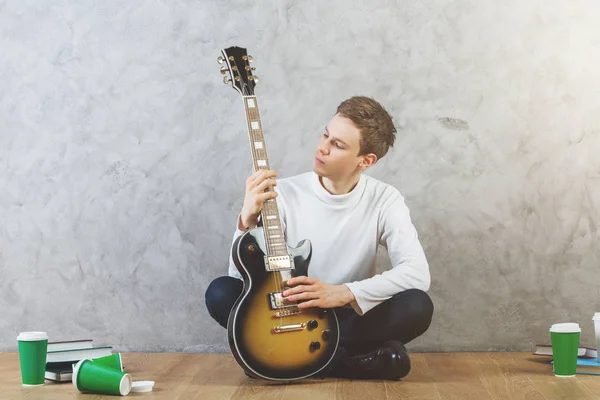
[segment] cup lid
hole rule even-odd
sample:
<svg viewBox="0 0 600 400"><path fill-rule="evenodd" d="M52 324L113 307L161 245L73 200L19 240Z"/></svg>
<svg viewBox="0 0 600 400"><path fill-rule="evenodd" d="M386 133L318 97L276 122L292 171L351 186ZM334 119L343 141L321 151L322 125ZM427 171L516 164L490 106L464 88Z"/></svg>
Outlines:
<svg viewBox="0 0 600 400"><path fill-rule="evenodd" d="M48 336L46 332L35 331L31 331L29 332L20 332L17 338L18 341L32 341L47 340Z"/></svg>
<svg viewBox="0 0 600 400"><path fill-rule="evenodd" d="M151 392L155 382L153 381L134 381L131 388L131 392Z"/></svg>
<svg viewBox="0 0 600 400"><path fill-rule="evenodd" d="M563 333L574 333L581 332L581 329L578 323L560 323L558 324L553 324L550 329L550 332Z"/></svg>

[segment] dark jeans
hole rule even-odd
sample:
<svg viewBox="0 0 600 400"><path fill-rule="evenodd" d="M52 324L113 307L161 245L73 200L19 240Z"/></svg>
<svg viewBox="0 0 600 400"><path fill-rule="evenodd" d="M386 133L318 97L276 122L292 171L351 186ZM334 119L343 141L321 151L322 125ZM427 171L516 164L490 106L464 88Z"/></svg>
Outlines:
<svg viewBox="0 0 600 400"><path fill-rule="evenodd" d="M410 289L397 294L360 316L351 308L340 307L335 309L340 325L340 345L350 354L361 354L375 349L390 340L396 340L406 344L424 333L430 325L434 308L430 297L423 291L416 289ZM211 316L222 326L226 328L230 311L243 289L243 281L226 275L213 280L207 289L205 296L206 305Z"/></svg>

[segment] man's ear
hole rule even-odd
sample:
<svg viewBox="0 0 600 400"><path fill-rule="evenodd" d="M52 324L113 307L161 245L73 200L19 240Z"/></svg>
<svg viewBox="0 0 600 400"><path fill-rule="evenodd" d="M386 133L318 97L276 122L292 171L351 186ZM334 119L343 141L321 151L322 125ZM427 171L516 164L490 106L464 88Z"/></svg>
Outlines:
<svg viewBox="0 0 600 400"><path fill-rule="evenodd" d="M359 170L365 170L369 168L374 165L377 161L377 157L374 153L369 153L369 154L362 156L361 155L361 160L358 166Z"/></svg>

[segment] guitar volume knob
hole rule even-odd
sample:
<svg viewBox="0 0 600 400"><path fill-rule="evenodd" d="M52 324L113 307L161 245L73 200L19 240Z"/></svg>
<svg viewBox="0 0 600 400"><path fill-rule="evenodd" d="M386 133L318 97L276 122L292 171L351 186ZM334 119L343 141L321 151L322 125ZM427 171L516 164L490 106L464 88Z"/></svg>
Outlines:
<svg viewBox="0 0 600 400"><path fill-rule="evenodd" d="M311 330L316 329L318 326L318 322L315 320L309 320L307 324L308 329Z"/></svg>
<svg viewBox="0 0 600 400"><path fill-rule="evenodd" d="M311 352L319 350L321 346L320 342L316 341L312 341L314 342L311 342L309 347Z"/></svg>

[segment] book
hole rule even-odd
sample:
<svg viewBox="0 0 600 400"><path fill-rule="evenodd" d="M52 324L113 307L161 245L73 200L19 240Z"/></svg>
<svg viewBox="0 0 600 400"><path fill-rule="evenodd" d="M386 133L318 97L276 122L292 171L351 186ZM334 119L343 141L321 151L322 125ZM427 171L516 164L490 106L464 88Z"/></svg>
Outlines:
<svg viewBox="0 0 600 400"><path fill-rule="evenodd" d="M92 339L80 339L82 340L60 341L48 342L47 349L48 352L53 351L72 350L74 349L89 348L93 347L92 343Z"/></svg>
<svg viewBox="0 0 600 400"><path fill-rule="evenodd" d="M579 347L578 352L578 357L587 358L597 358L598 354L596 349L591 348L587 347ZM551 356L553 355L552 350L552 346L547 344L536 344L536 351L532 354L536 355Z"/></svg>
<svg viewBox="0 0 600 400"><path fill-rule="evenodd" d="M67 369L72 369L73 367L79 360L75 361L59 362L54 362L46 363L46 370Z"/></svg>
<svg viewBox="0 0 600 400"><path fill-rule="evenodd" d="M584 358L577 358L577 369L576 373L586 375L600 375L600 363L596 357L596 359Z"/></svg>
<svg viewBox="0 0 600 400"><path fill-rule="evenodd" d="M598 362L598 359L578 358L577 363L577 367L576 372L577 374L600 375L600 362Z"/></svg>
<svg viewBox="0 0 600 400"><path fill-rule="evenodd" d="M595 375L600 376L600 363L598 359L594 359L578 357L577 359L576 374L591 375ZM554 360L550 363L554 364ZM554 366L553 371L554 373Z"/></svg>
<svg viewBox="0 0 600 400"><path fill-rule="evenodd" d="M70 368L64 368L66 367L51 369L46 368L45 375L45 379L59 382L63 382L72 381L72 376L73 370L71 364Z"/></svg>
<svg viewBox="0 0 600 400"><path fill-rule="evenodd" d="M96 358L106 356L112 354L112 346L100 346L96 347L74 349L68 350L48 351L47 356L46 363L53 363L73 361L78 361L85 358Z"/></svg>

